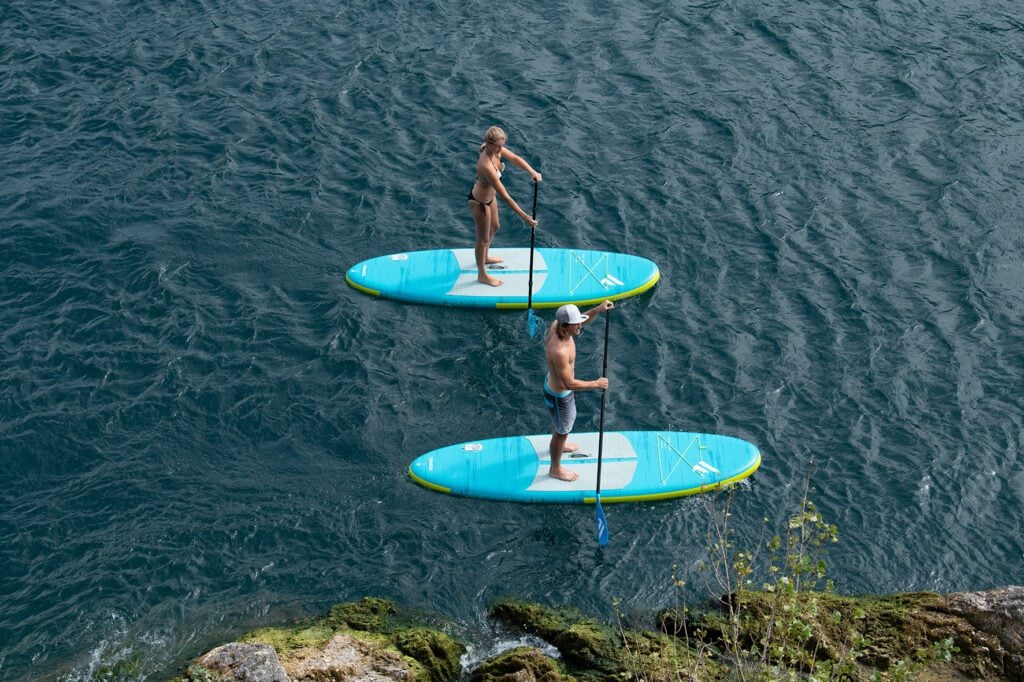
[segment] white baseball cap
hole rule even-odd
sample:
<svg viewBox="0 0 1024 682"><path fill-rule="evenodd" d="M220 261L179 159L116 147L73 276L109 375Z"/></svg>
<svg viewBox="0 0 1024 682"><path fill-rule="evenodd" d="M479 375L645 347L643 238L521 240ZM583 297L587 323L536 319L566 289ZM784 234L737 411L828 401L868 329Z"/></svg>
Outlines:
<svg viewBox="0 0 1024 682"><path fill-rule="evenodd" d="M577 306L573 304L568 304L560 307L556 312L555 317L558 322L564 324L581 324L589 319L589 316L581 314Z"/></svg>

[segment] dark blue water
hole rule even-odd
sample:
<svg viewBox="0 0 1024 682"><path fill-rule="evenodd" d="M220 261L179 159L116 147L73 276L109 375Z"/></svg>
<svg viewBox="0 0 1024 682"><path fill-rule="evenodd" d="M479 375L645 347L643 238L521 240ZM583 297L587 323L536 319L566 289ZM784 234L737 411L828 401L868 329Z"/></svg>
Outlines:
<svg viewBox="0 0 1024 682"><path fill-rule="evenodd" d="M0 679L81 678L118 660L157 680L203 650L258 624L278 622L372 593L443 613L471 632L484 627L486 600L506 593L610 615L613 598L637 613L667 604L673 570L692 582L705 550L708 516L699 500L607 507L612 543L598 550L590 508L483 503L432 493L409 482L405 468L416 454L453 442L547 430L539 395L543 349L525 335L526 314L422 308L374 299L344 285L345 268L375 254L470 244L474 233L465 202L480 138L492 123L507 129L510 146L542 171L538 245L615 250L647 256L661 265L663 280L652 293L619 305L611 329L607 427L714 431L745 438L762 448L763 467L739 492L732 512L738 542L754 542L764 517L776 525L794 510L812 460L812 498L842 535L828 559L841 592L978 589L1024 581L1024 235L1024 113L1024 23L1012 2L527 2L515 7L441 1L332 3L201 0L75 3L8 0L0 8L0 458ZM600 335L580 339L579 375L600 373ZM497 246L527 246L529 231L506 209ZM579 431L597 427L598 399L581 395ZM529 203L529 178L516 170L505 175L512 195Z"/></svg>

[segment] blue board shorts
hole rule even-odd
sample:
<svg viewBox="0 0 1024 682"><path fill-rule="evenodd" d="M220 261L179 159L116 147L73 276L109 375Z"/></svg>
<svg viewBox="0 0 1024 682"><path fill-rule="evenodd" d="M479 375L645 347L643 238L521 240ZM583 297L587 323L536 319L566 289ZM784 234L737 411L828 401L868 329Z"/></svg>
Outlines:
<svg viewBox="0 0 1024 682"><path fill-rule="evenodd" d="M544 399L552 418L552 425L555 432L566 436L571 432L577 415L574 392L568 391L558 394L550 391L545 380L544 389Z"/></svg>

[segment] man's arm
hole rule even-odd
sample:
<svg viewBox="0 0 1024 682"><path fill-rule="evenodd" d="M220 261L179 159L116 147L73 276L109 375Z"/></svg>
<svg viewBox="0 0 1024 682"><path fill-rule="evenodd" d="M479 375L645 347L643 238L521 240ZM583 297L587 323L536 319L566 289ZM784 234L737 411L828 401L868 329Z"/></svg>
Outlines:
<svg viewBox="0 0 1024 682"><path fill-rule="evenodd" d="M609 300L605 300L599 305L585 313L589 318L582 324L585 326L595 320L598 314L614 308L614 303Z"/></svg>
<svg viewBox="0 0 1024 682"><path fill-rule="evenodd" d="M564 351L559 350L554 353L551 358L554 371L560 383L565 389L575 391L601 389L606 389L608 385L608 380L603 377L592 381L588 381L576 379L570 365L568 354Z"/></svg>

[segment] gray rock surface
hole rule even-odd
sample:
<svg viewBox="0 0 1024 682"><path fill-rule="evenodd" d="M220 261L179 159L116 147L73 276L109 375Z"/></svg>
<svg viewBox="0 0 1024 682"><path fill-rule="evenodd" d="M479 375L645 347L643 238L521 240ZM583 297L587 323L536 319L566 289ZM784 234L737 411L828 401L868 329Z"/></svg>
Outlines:
<svg viewBox="0 0 1024 682"><path fill-rule="evenodd" d="M234 682L291 682L273 647L266 644L252 644L230 643L214 649L202 656L196 663L207 669L218 673L226 680Z"/></svg>
<svg viewBox="0 0 1024 682"><path fill-rule="evenodd" d="M980 632L988 634L997 645L991 648L990 656L999 662L1011 679L1024 679L1024 586L1009 586L981 592L955 593L947 595L947 603L952 613L958 616Z"/></svg>

